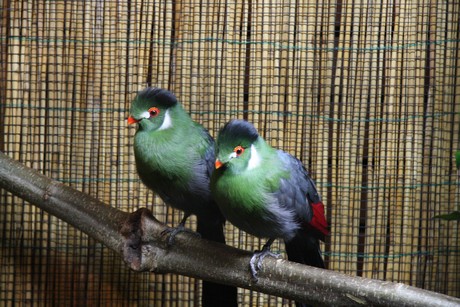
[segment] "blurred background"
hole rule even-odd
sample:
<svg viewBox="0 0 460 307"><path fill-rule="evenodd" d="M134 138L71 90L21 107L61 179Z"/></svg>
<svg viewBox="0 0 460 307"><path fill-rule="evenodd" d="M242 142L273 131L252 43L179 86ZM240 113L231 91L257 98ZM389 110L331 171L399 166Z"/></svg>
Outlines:
<svg viewBox="0 0 460 307"><path fill-rule="evenodd" d="M26 1L6 0L0 6L0 150L52 178L98 198L112 206L131 213L142 206L151 209L159 220L176 226L182 214L164 206L161 200L143 186L136 173L132 146L135 127L127 125L128 108L136 93L149 84L172 90L194 119L204 125L214 137L222 125L232 118L243 118L253 122L270 144L287 151L301 159L316 181L326 207L332 234L322 248L328 268L351 275L398 282L460 297L460 246L458 221L445 221L433 217L459 210L460 186L455 154L460 148L460 81L459 46L460 6L443 1L283 1L245 0L241 1L153 0ZM131 272L112 251L58 219L0 189L0 305L200 306L200 281L183 276ZM241 289L238 296L241 305L289 306L291 301ZM258 249L264 242L226 224L227 244L246 250ZM273 250L284 254L284 245L276 241ZM187 227L194 228L194 219L190 219Z"/></svg>

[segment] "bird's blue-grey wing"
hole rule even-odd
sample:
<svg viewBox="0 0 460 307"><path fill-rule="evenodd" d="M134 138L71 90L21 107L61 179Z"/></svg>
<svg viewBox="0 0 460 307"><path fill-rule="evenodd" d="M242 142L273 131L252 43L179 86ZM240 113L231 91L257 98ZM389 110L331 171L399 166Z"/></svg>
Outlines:
<svg viewBox="0 0 460 307"><path fill-rule="evenodd" d="M278 150L278 156L289 175L289 176L281 179L280 184L280 190L277 196L281 202L291 210L294 210L300 222L310 222L312 218L313 214L311 207L311 203L316 203L321 201L320 196L313 181L305 168L299 160L286 152Z"/></svg>

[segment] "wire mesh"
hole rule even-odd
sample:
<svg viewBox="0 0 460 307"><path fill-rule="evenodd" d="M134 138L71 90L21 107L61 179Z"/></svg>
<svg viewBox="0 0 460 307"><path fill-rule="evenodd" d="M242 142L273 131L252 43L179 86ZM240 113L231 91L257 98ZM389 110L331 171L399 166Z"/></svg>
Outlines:
<svg viewBox="0 0 460 307"><path fill-rule="evenodd" d="M215 137L219 128L232 117L251 120L272 145L296 155L312 173L325 202L332 235L322 247L329 269L355 275L400 282L460 297L459 224L432 218L436 215L459 210L459 173L455 166L454 152L460 149L459 5L440 1L213 1L160 1L142 0L120 1L11 1L2 1L0 40L0 150L53 178L99 198L112 206L128 211L147 206L158 219L169 224L178 224L181 214L164 206L161 200L141 184L136 174L132 149L133 127L127 127L126 118L130 103L136 92L149 84L171 89L195 120L203 124ZM200 304L200 282L189 277L130 272L116 254L59 220L6 192L1 190L0 301L2 305L29 304L194 306ZM227 244L247 250L258 249L264 241L226 225ZM243 305L288 305L289 301L239 288L239 302ZM274 249L283 254L284 247L278 242ZM194 218L187 225L194 229Z"/></svg>

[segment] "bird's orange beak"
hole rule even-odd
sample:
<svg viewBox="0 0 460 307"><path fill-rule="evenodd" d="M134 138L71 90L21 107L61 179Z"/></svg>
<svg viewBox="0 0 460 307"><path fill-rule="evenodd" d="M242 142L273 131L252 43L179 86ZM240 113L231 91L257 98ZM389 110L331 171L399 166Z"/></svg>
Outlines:
<svg viewBox="0 0 460 307"><path fill-rule="evenodd" d="M216 159L215 164L215 169L218 169L223 166L223 164L220 160Z"/></svg>
<svg viewBox="0 0 460 307"><path fill-rule="evenodd" d="M139 121L134 118L135 117L129 116L127 120L128 124L130 125L138 122Z"/></svg>

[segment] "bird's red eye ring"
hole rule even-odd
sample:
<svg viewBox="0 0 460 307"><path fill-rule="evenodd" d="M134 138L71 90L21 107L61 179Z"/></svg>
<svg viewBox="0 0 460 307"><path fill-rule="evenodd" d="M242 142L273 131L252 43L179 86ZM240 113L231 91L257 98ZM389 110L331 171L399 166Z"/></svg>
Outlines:
<svg viewBox="0 0 460 307"><path fill-rule="evenodd" d="M245 149L244 147L240 146L236 146L233 151L236 153L236 156L239 156L244 153Z"/></svg>
<svg viewBox="0 0 460 307"><path fill-rule="evenodd" d="M151 107L148 111L151 117L155 117L159 115L160 114L160 110L156 107Z"/></svg>

